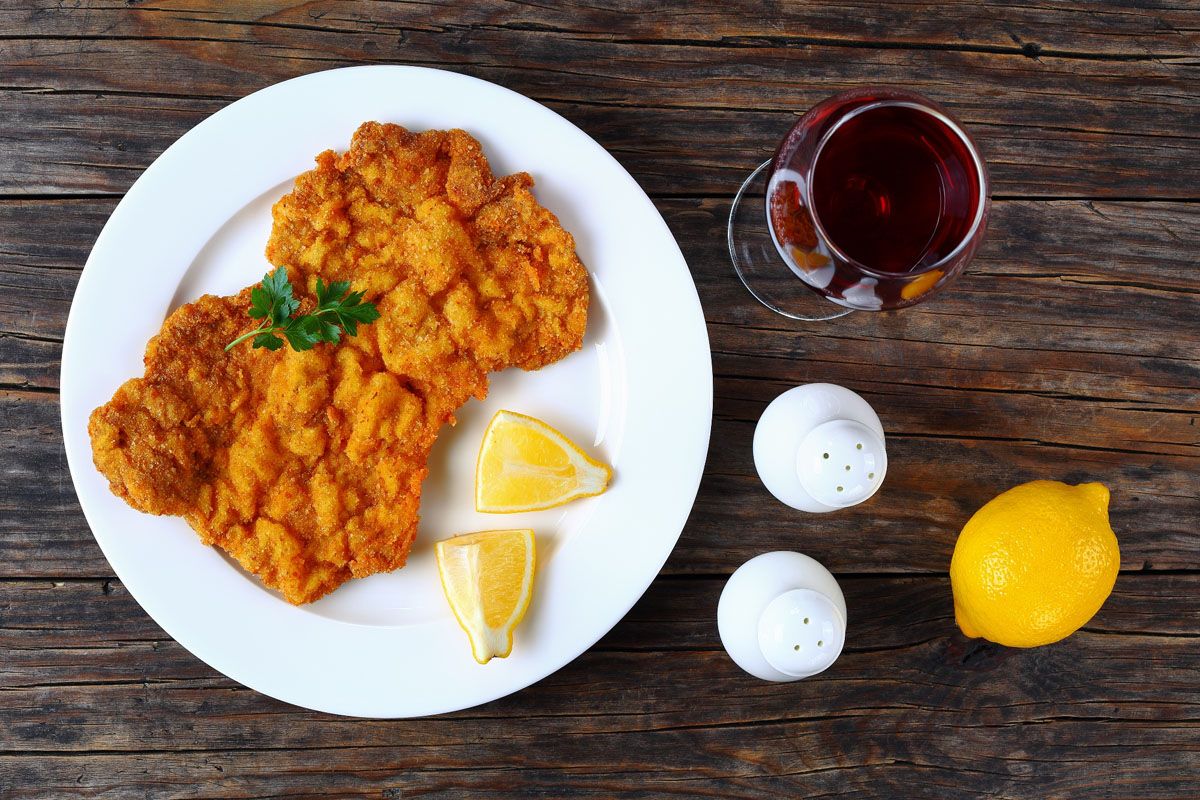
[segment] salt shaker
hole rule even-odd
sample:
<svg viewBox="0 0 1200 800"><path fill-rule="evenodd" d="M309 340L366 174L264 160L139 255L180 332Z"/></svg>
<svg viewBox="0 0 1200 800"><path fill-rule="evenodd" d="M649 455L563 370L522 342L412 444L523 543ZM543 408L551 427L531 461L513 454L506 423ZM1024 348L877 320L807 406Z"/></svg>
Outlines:
<svg viewBox="0 0 1200 800"><path fill-rule="evenodd" d="M883 429L877 414L863 398L849 389L829 383L814 383L793 388L778 396L764 411L755 429L753 448L755 466L766 487L780 501L798 510L817 513L833 511L863 502L878 491L886 474L887 462Z"/></svg>
<svg viewBox="0 0 1200 800"><path fill-rule="evenodd" d="M832 665L842 651L846 630L846 603L837 581L827 569L810 557L796 552L776 551L762 554L749 560L735 571L722 591L717 610L719 636L728 654L743 670L763 680L782 682L798 680L818 674Z"/></svg>

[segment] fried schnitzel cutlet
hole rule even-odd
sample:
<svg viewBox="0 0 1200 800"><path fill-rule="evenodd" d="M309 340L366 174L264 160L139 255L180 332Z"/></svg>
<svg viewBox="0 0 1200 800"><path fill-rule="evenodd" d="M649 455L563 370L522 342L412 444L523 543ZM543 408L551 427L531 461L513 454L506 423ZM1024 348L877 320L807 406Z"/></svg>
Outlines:
<svg viewBox="0 0 1200 800"><path fill-rule="evenodd" d="M349 280L383 315L352 338L304 352L223 347L254 324L247 315L250 288L230 297L205 296L172 312L146 349L144 376L127 381L89 420L94 460L114 492L142 512L183 516L207 544L216 545L295 605L313 601L350 579L403 567L415 536L425 462L440 429L468 399L486 397L489 372L512 366L535 370L581 348L589 301L586 271L576 255L573 238L531 194L532 179L524 172L495 179L477 141L461 130L414 133L396 125L366 122L357 130L347 153L324 152L275 207L266 258L288 268L302 311L312 307L316 280Z"/></svg>

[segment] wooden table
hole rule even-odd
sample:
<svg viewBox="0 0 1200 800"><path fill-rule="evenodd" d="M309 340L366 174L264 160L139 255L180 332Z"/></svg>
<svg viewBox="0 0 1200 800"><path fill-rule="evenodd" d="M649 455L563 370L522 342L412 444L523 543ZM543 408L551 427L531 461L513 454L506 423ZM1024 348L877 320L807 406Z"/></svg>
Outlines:
<svg viewBox="0 0 1200 800"><path fill-rule="evenodd" d="M0 797L168 798L501 796L932 797L1181 798L1200 794L1200 359L1200 5L1194 0L1123 2L780 3L578 4L368 2L4 0L0 18ZM683 247L704 304L717 380L712 445L696 508L664 573L624 621L580 659L528 690L477 709L421 721L361 721L305 711L259 695L219 675L168 638L131 599L96 546L74 497L62 449L57 398L61 337L76 281L96 235L130 183L177 137L228 102L285 78L341 65L396 62L440 66L497 82L551 106L603 143L649 191ZM731 195L803 110L834 91L879 82L910 87L946 104L974 132L992 168L994 203L989 241L960 283L928 305L894 315L859 313L826 325L795 324L756 305L730 272L723 231ZM1004 488L1038 477L1107 483L1124 566L1111 599L1085 629L1060 644L1022 652L963 638L954 625L946 570L957 531L975 509ZM779 391L807 381L834 381L859 391L880 410L892 458L886 486L868 506L820 517L794 513L771 498L755 476L749 447L756 417ZM726 575L752 555L778 548L804 550L840 577L850 609L849 645L833 670L790 686L761 683L741 673L719 647L714 606Z"/></svg>

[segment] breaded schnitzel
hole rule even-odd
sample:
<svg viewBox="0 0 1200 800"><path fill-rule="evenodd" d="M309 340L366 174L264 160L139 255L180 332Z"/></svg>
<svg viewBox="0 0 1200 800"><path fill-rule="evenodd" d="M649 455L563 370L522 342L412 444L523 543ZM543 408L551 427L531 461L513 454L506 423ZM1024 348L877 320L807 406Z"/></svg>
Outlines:
<svg viewBox="0 0 1200 800"><path fill-rule="evenodd" d="M232 297L205 296L173 312L146 348L144 376L128 381L89 419L94 461L114 492L142 512L183 516L205 542L218 546L294 604L313 601L349 579L403 567L416 532L421 484L437 432L470 397L486 397L489 372L513 366L536 370L581 347L589 303L586 271L575 254L573 238L531 195L532 178L523 173L495 179L476 139L460 130L413 133L399 126L365 122L344 155L326 151L273 208L273 229L265 252L271 263L287 267L303 310L312 306L316 280L349 280L383 315L336 346L324 344L306 352L223 347L254 324L248 316L249 288Z"/></svg>

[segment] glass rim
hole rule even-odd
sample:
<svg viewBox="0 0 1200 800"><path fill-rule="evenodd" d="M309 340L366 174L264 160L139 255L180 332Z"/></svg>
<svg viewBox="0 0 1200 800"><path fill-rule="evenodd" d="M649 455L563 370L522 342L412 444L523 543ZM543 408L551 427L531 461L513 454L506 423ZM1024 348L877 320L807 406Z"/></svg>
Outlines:
<svg viewBox="0 0 1200 800"><path fill-rule="evenodd" d="M815 148L811 163L807 166L803 189L805 204L818 236L840 260L870 276L884 278L910 277L924 275L944 268L961 254L975 238L983 223L988 202L988 178L985 165L969 135L948 115L926 103L906 98L884 98L855 108L841 117L825 132ZM951 251L934 263L919 270L889 271L870 267L845 253L833 240L824 227L813 201L812 193L815 168L825 147L835 133L847 122L864 113L886 107L905 107L926 113L938 120L959 138L970 153L980 190L975 216L969 229Z"/></svg>

